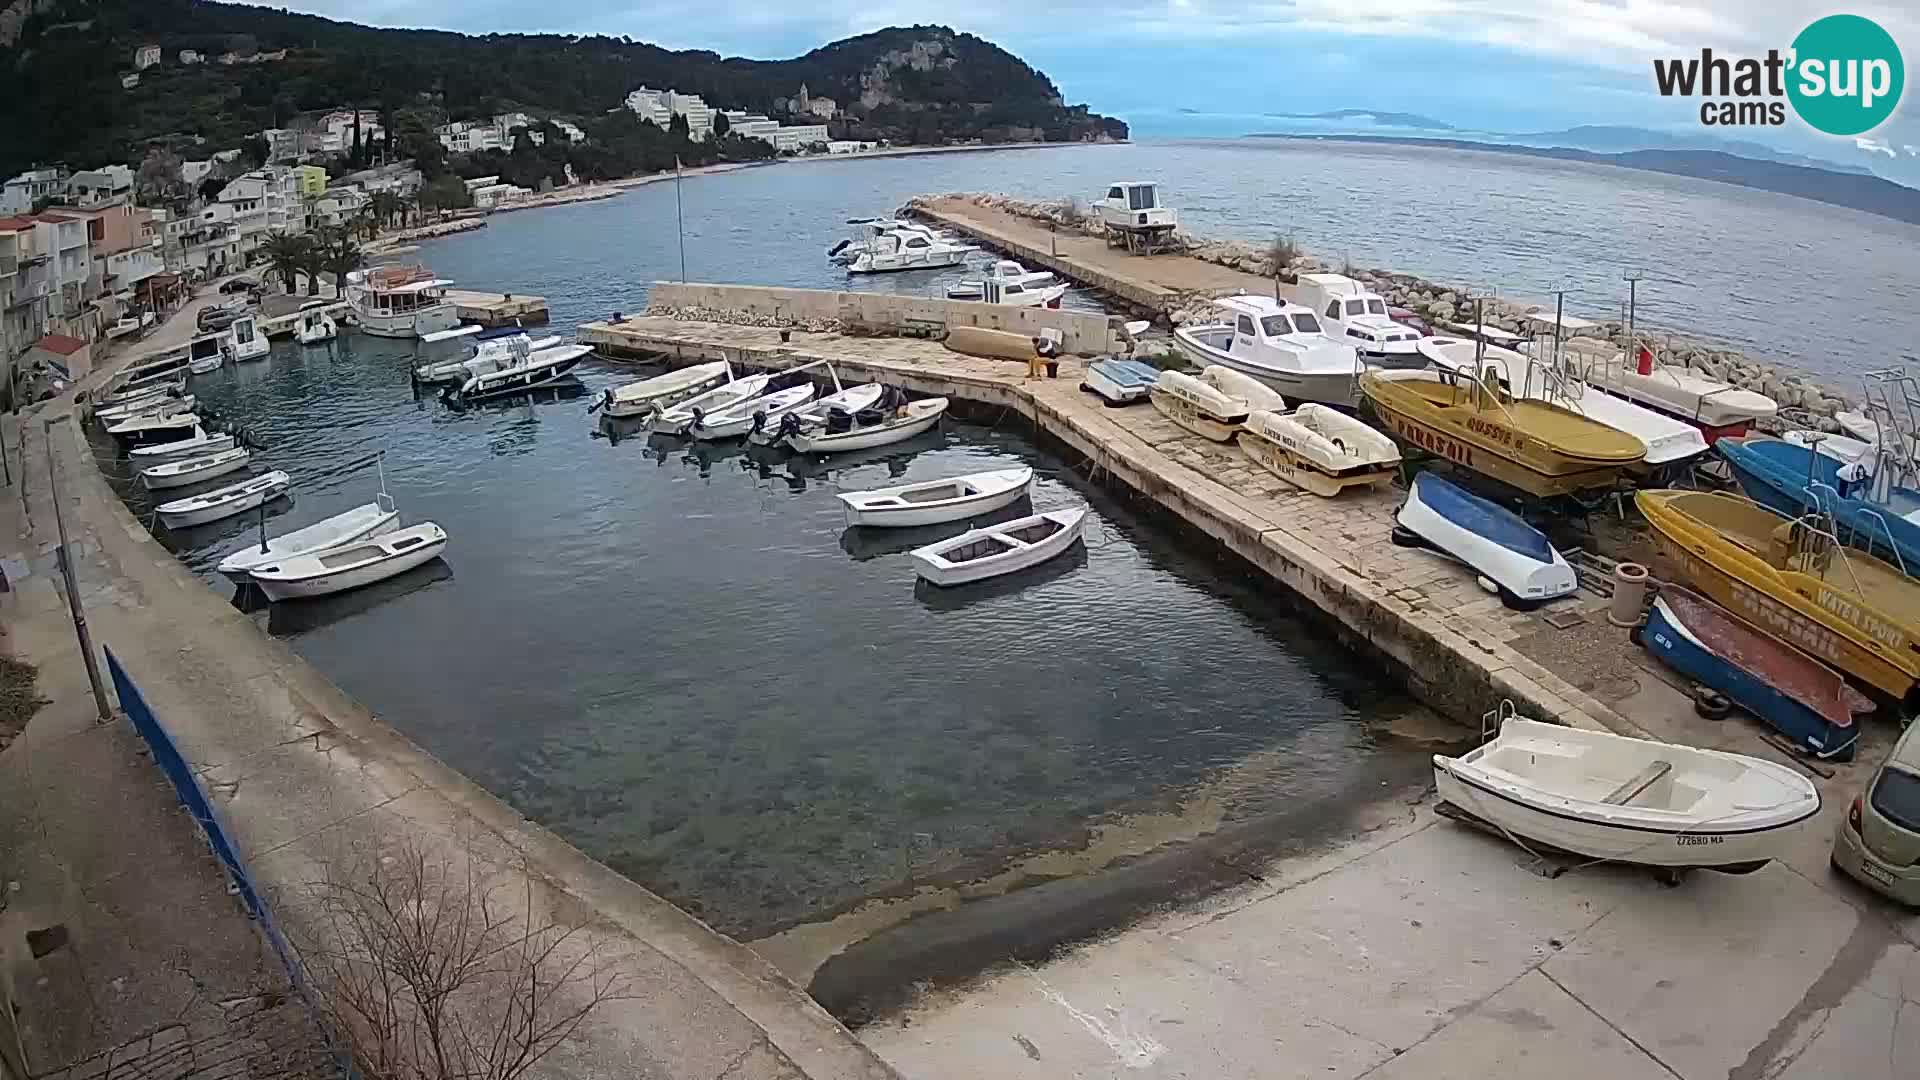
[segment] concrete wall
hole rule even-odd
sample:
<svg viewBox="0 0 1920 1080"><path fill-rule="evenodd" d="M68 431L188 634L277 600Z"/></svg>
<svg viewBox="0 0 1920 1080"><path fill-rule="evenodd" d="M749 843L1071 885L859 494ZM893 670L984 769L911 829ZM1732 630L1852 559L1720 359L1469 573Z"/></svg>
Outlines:
<svg viewBox="0 0 1920 1080"><path fill-rule="evenodd" d="M977 326L1035 336L1043 328L1062 332L1066 352L1090 356L1106 355L1123 349L1120 318L1096 313L1012 306L899 294L690 283L654 282L649 291L650 309L691 307L742 312L801 321L830 319L890 328Z"/></svg>

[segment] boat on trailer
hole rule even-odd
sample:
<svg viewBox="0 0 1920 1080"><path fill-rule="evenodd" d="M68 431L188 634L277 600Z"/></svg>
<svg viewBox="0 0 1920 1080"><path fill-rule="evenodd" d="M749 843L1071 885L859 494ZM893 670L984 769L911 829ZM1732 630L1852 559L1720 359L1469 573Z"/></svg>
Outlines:
<svg viewBox="0 0 1920 1080"><path fill-rule="evenodd" d="M1322 404L1308 403L1289 413L1255 408L1236 435L1241 449L1249 458L1291 484L1323 497L1333 497L1348 488L1390 486L1402 458L1393 441L1360 421Z"/></svg>
<svg viewBox="0 0 1920 1080"><path fill-rule="evenodd" d="M952 586L970 583L1036 566L1066 551L1080 538L1087 510L1081 508L1049 511L1016 520L974 529L955 537L918 548L909 553L919 577L937 586Z"/></svg>
<svg viewBox="0 0 1920 1080"><path fill-rule="evenodd" d="M1650 354L1641 356L1639 364L1629 364L1624 352L1589 365L1582 374L1588 384L1699 427L1710 444L1724 437L1739 437L1748 434L1753 424L1774 418L1778 411L1778 403L1770 397L1709 376L1693 369L1653 363Z"/></svg>
<svg viewBox="0 0 1920 1080"><path fill-rule="evenodd" d="M1807 778L1789 766L1735 754L1513 718L1505 721L1495 739L1459 757L1434 755L1434 775L1440 798L1451 808L1521 841L1593 860L1622 862L1672 871L1707 869L1729 873L1749 873L1786 854L1795 836L1820 811L1820 793Z"/></svg>
<svg viewBox="0 0 1920 1080"><path fill-rule="evenodd" d="M1150 391L1150 399L1157 410L1179 425L1212 441L1229 443L1251 410L1244 399L1230 396L1203 381L1180 372L1166 371L1159 375Z"/></svg>
<svg viewBox="0 0 1920 1080"><path fill-rule="evenodd" d="M251 568L251 580L272 601L323 596L369 585L391 578L439 557L447 546L448 536L436 523L427 522L368 538L351 544L297 555Z"/></svg>
<svg viewBox="0 0 1920 1080"><path fill-rule="evenodd" d="M236 584L249 583L254 568L299 556L327 551L392 532L400 527L400 517L393 499L384 490L371 502L359 505L304 527L269 538L263 547L257 540L231 552L217 565L218 571Z"/></svg>
<svg viewBox="0 0 1920 1080"><path fill-rule="evenodd" d="M286 494L291 488L291 477L286 472L276 470L224 487L187 498L161 504L154 509L161 523L170 529L189 527L213 522L257 508L269 501Z"/></svg>
<svg viewBox="0 0 1920 1080"><path fill-rule="evenodd" d="M1080 389L1097 394L1110 405L1125 405L1146 399L1159 374L1159 368L1143 361L1124 358L1108 358L1090 362Z"/></svg>
<svg viewBox="0 0 1920 1080"><path fill-rule="evenodd" d="M987 471L860 492L838 493L849 526L897 528L933 525L962 520L1001 509L1029 495L1035 478L1032 467L1024 467Z"/></svg>
<svg viewBox="0 0 1920 1080"><path fill-rule="evenodd" d="M1397 546L1430 547L1462 563L1492 583L1507 607L1525 611L1550 600L1573 594L1579 588L1576 573L1543 533L1510 511L1427 470L1415 475L1406 499L1396 516L1392 540Z"/></svg>
<svg viewBox="0 0 1920 1080"><path fill-rule="evenodd" d="M730 365L723 360L679 369L607 389L603 394L602 407L606 415L617 419L641 417L702 393L725 382L731 374Z"/></svg>

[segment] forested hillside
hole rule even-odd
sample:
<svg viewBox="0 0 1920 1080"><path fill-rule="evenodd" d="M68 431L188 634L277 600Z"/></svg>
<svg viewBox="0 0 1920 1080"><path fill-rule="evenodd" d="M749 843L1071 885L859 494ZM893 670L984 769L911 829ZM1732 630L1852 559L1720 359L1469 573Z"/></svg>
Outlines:
<svg viewBox="0 0 1920 1080"><path fill-rule="evenodd" d="M624 38L523 35L468 36L446 32L378 29L266 8L188 0L0 0L0 175L39 161L63 160L76 167L140 159L148 142L196 137L219 149L306 111L356 105L414 119L413 128L518 109L588 121L605 117L638 85L701 93L712 105L786 116L804 84L812 98L831 98L843 112L831 124L833 137L928 143L967 140L1125 138L1125 124L1063 104L1049 79L992 43L942 27L892 28L831 44L783 62L729 59L704 51L672 51ZM122 88L139 44L160 44L165 60L141 73L139 86ZM269 63L222 65L211 60L227 52L245 56L285 49L287 56ZM177 61L180 49L197 49L210 61L189 67Z"/></svg>

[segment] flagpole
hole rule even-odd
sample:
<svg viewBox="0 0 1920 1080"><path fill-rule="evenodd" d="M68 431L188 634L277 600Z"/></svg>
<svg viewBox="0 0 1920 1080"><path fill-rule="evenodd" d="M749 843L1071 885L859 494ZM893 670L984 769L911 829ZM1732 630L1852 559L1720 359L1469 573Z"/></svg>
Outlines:
<svg viewBox="0 0 1920 1080"><path fill-rule="evenodd" d="M679 241L681 281L684 285L687 280L683 214L681 190L682 171L681 166L681 159L676 154L676 223Z"/></svg>

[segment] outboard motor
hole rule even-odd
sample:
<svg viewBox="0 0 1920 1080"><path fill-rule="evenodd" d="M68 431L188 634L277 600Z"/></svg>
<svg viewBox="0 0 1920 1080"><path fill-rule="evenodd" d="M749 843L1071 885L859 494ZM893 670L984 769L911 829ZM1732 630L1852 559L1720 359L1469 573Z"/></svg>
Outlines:
<svg viewBox="0 0 1920 1080"><path fill-rule="evenodd" d="M704 409L698 406L694 406L690 408L691 418L690 429L698 429L702 427L704 423Z"/></svg>
<svg viewBox="0 0 1920 1080"><path fill-rule="evenodd" d="M765 409L755 411L752 417L749 431L749 435L757 435L764 429L766 418ZM782 417L783 421L789 417Z"/></svg>
<svg viewBox="0 0 1920 1080"><path fill-rule="evenodd" d="M781 438L802 433L802 424L795 413L790 412L783 415L779 424L778 433ZM832 431L831 417L827 428Z"/></svg>

